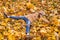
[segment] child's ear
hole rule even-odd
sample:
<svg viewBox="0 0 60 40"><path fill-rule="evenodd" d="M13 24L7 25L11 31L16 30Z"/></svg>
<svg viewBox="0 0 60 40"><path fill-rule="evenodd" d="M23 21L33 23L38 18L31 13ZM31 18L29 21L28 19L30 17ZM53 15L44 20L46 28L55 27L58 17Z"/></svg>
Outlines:
<svg viewBox="0 0 60 40"><path fill-rule="evenodd" d="M41 13L39 13L38 16L39 19L41 14Z"/></svg>
<svg viewBox="0 0 60 40"><path fill-rule="evenodd" d="M45 15L45 13L42 9L41 11L39 11L40 16L41 15Z"/></svg>

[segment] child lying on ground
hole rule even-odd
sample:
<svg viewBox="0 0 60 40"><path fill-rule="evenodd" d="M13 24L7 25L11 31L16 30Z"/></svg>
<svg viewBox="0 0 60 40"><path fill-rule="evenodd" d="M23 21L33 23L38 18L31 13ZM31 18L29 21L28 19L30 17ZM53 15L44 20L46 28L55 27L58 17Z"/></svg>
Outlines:
<svg viewBox="0 0 60 40"><path fill-rule="evenodd" d="M27 17L31 22L35 21L38 17L42 19L44 22L49 23L49 21L45 18L43 18L43 15L45 15L44 11L40 11L40 12L37 13L37 12L33 14L25 15L25 17Z"/></svg>
<svg viewBox="0 0 60 40"><path fill-rule="evenodd" d="M25 15L26 19L27 18L32 22L39 18L45 22L48 23L50 23L47 19L43 17L45 15L44 11L40 11L40 12L37 13L37 12L33 14Z"/></svg>

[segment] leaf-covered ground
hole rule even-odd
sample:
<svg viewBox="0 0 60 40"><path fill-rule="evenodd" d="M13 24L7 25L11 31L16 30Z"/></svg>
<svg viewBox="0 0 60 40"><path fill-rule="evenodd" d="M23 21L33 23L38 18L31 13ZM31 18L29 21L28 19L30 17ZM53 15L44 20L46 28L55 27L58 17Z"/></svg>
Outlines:
<svg viewBox="0 0 60 40"><path fill-rule="evenodd" d="M26 27L26 23L22 20L16 20L9 18L4 17L3 13L6 13L7 15L20 16L28 15L42 10L42 11L46 14L42 16L42 18L37 18L36 20L31 23L30 32L30 36L31 36L30 40L60 40L60 0L0 0L0 40L25 40L26 36L26 30L25 32L26 28L25 25ZM50 22L48 23L47 23L41 19L44 18L46 18L44 20L46 19Z"/></svg>

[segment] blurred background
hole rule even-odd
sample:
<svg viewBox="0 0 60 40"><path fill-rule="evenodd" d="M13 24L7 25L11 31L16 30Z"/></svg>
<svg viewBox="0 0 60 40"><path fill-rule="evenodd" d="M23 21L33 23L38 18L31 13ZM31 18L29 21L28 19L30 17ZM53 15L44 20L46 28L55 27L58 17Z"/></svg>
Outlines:
<svg viewBox="0 0 60 40"><path fill-rule="evenodd" d="M20 19L21 20L16 20L9 18L4 17L4 13L5 13L10 16L22 16L37 13L35 12L43 11L42 14L44 13L46 14L41 16L43 17L41 18L38 17L35 21L31 22L30 29L30 37L31 35L30 40L60 40L60 0L0 0L0 40L26 40L26 30L25 32L26 28L26 24L24 20ZM47 23L41 19L43 18L44 20L48 20L50 22L48 23Z"/></svg>

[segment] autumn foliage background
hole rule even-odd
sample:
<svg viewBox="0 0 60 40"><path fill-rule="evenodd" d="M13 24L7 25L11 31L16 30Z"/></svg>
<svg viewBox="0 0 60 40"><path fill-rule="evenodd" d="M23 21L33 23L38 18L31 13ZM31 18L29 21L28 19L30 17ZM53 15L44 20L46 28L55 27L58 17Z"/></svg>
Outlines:
<svg viewBox="0 0 60 40"><path fill-rule="evenodd" d="M15 20L10 18L6 18L3 13L6 13L8 15L18 16L22 16L31 14L35 14L34 13L42 10L42 11L46 14L41 17L48 19L47 20L51 23L48 23L44 22L41 18L37 18L36 20L31 23L30 29L30 33L31 39L29 40L60 40L60 0L0 0L0 40L25 40L26 36L26 30L25 32L26 28L26 26L25 28L26 24L24 20Z"/></svg>

